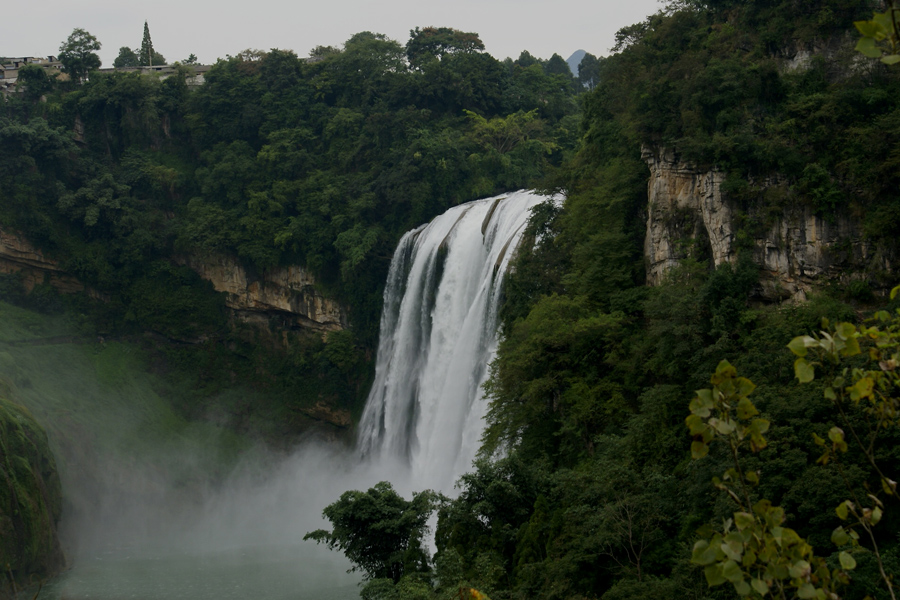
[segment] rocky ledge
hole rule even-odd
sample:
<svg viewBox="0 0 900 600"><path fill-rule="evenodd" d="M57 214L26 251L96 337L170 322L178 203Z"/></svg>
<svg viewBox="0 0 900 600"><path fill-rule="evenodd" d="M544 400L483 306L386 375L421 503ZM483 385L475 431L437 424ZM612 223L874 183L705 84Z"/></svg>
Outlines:
<svg viewBox="0 0 900 600"><path fill-rule="evenodd" d="M321 333L345 329L348 325L347 310L339 303L321 294L315 287L316 282L306 270L297 266L282 267L254 273L243 266L234 258L224 255L182 257L178 262L186 265L211 282L216 290L226 295L226 304L238 320L267 328L272 317L278 317L282 324L292 328L312 330ZM0 274L18 274L27 293L37 285L49 284L64 294L86 292L93 297L101 296L61 269L58 262L50 258L21 235L9 229L0 229Z"/></svg>
<svg viewBox="0 0 900 600"><path fill-rule="evenodd" d="M323 333L345 329L348 325L347 311L341 304L321 294L315 287L315 281L307 271L298 266L281 267L253 274L235 259L225 255L213 255L204 257L195 256L183 258L180 262L190 267L202 277L211 282L216 290L226 294L226 304L237 318L245 322L267 325L272 316L288 316L294 327L315 330Z"/></svg>
<svg viewBox="0 0 900 600"><path fill-rule="evenodd" d="M7 229L0 229L0 274L6 274L19 273L24 290L29 293L36 285L47 283L63 293L78 293L87 289L80 281L61 270L57 262L44 256L41 250L37 248L27 240L15 232Z"/></svg>

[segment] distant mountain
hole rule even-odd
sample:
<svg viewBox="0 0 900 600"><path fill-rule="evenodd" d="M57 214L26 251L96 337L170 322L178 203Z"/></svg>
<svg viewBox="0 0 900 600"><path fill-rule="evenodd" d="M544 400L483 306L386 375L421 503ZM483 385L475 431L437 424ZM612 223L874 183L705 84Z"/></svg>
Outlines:
<svg viewBox="0 0 900 600"><path fill-rule="evenodd" d="M573 75L578 76L578 67L586 53L586 51L582 49L579 49L572 54L566 61L572 71Z"/></svg>

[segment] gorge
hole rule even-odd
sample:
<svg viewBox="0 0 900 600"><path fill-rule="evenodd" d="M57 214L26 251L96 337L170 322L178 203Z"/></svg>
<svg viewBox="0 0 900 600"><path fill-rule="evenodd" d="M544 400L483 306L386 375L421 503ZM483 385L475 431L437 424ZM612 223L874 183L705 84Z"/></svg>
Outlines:
<svg viewBox="0 0 900 600"><path fill-rule="evenodd" d="M304 58L285 50L238 54L211 66L202 87L136 73L95 73L82 83L48 81L44 95L9 95L0 109L0 394L16 408L4 412L4 432L25 440L0 476L29 482L21 498L49 505L33 531L48 533L58 513L61 545L46 544L46 568L10 563L16 585L58 568L60 546L75 567L53 591L77 599L95 582L116 598L131 577L149 590L169 575L179 589L160 596L289 598L307 582L309 594L354 597L360 577L344 570L387 560L390 569L362 568L371 600L449 600L473 588L495 600L651 600L725 598L777 584L809 595L809 586L848 600L889 597L887 573L900 573L900 526L891 487L900 458L896 410L868 429L881 405L897 408L898 284L900 70L857 53L854 23L883 8L865 0L686 0L621 31L615 52L593 62L588 80L527 53L503 61L486 54L477 34L432 27L413 30L407 45L367 31ZM348 528L365 535L416 524L391 544L346 556L300 541L341 498L373 500L373 510ZM758 551L712 543L740 526L789 528L815 577L800 563L797 577L763 576ZM714 425L698 391L725 386L737 377L743 402L729 419L757 427L729 448ZM0 529L28 539L8 495L0 495ZM749 475L737 498L722 489L729 468ZM841 340L843 355L823 356L821 340ZM874 440L861 450L837 429ZM870 510L853 522L846 500ZM839 364L856 383L835 382ZM772 518L747 521L755 506ZM852 544L848 527L867 534Z"/></svg>

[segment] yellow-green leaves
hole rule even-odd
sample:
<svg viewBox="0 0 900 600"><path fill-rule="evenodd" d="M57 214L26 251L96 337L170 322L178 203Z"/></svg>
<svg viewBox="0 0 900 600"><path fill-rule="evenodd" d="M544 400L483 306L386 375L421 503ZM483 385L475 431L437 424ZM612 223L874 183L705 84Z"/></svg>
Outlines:
<svg viewBox="0 0 900 600"><path fill-rule="evenodd" d="M837 546L843 546L851 542L851 538L847 530L844 527L840 526L833 531L831 538L831 541Z"/></svg>
<svg viewBox="0 0 900 600"><path fill-rule="evenodd" d="M848 446L844 438L844 434L843 430L837 427L832 427L829 431L828 436L833 444L834 451L847 452Z"/></svg>
<svg viewBox="0 0 900 600"><path fill-rule="evenodd" d="M847 520L852 504L849 500L841 503L835 510L838 517L842 520Z"/></svg>
<svg viewBox="0 0 900 600"><path fill-rule="evenodd" d="M900 62L900 33L897 21L899 10L892 8L883 13L874 13L872 20L864 21L858 21L854 23L862 36L856 46L856 50L868 57L881 60L885 64L891 65Z"/></svg>
<svg viewBox="0 0 900 600"><path fill-rule="evenodd" d="M799 357L805 357L809 348L817 345L819 341L809 336L797 336L788 345L788 347L793 353Z"/></svg>
<svg viewBox="0 0 900 600"><path fill-rule="evenodd" d="M839 560L841 565L843 569L848 570L852 570L856 568L857 564L855 559L846 551L842 551L839 555Z"/></svg>
<svg viewBox="0 0 900 600"><path fill-rule="evenodd" d="M803 358L800 358L795 361L794 365L795 375L800 383L810 383L815 377L814 367Z"/></svg>
<svg viewBox="0 0 900 600"><path fill-rule="evenodd" d="M759 411L749 397L755 387L749 380L739 377L735 368L723 360L711 378L712 388L698 391L690 404L690 413L685 422L693 438L692 457L703 458L713 442L729 446L735 461L721 476L712 478L714 486L727 493L739 508L730 519L725 520L720 532L713 532L708 526L699 532L702 538L693 547L691 562L703 568L708 585L714 587L730 583L740 597L765 597L774 591L792 589L794 597L826 600L836 598L834 586L847 580L846 571L855 566L851 556L841 557L841 570L830 571L823 558L814 555L812 547L794 530L785 526L786 511L765 499L752 502L751 490L759 485L759 472L743 470L739 458L741 449L749 446L754 453L765 447L770 421L759 417ZM855 328L839 325L834 334L824 333L819 337L803 336L792 341L790 347L805 371L800 382L813 380L813 365L805 359L811 349L820 354L831 351L837 354L858 352L858 345L854 348L857 332ZM834 426L827 434L834 451L847 451L843 430ZM856 539L852 529L837 528L832 536L836 541L846 543ZM846 518L853 508L843 504L839 511ZM871 510L867 518L872 521L881 517ZM826 439L817 436L816 443L825 446Z"/></svg>
<svg viewBox="0 0 900 600"><path fill-rule="evenodd" d="M712 389L699 389L689 406L691 414L684 420L694 438L691 449L693 459L701 458L707 455L709 450L708 446L716 438L728 439L738 444L749 438L753 451L757 451L767 446L763 435L768 429L769 423L766 419L752 418L760 413L748 396L755 389L755 385L748 379L737 376L737 370L727 361L722 360L718 366L715 374L711 377Z"/></svg>
<svg viewBox="0 0 900 600"><path fill-rule="evenodd" d="M858 338L864 334L850 323L839 323L832 332L822 331L816 336L797 336L787 345L792 353L798 357L794 364L795 375L800 383L809 383L815 379L815 365L827 362L834 364L839 361L841 357L854 356L861 352ZM806 359L811 350L819 361ZM823 326L828 327L828 321L823 321Z"/></svg>

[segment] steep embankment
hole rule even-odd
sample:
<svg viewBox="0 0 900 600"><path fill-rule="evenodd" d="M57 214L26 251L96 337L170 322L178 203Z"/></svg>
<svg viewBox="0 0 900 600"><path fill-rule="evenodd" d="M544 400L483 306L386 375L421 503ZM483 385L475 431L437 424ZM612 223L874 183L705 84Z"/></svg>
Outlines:
<svg viewBox="0 0 900 600"><path fill-rule="evenodd" d="M57 533L62 506L61 488L54 458L49 446L46 433L32 416L27 409L6 399L8 387L0 380L0 564L5 572L0 579L0 598L13 598L16 590L38 579L49 577L58 573L66 565ZM10 360L6 353L0 353L0 362L6 368Z"/></svg>

